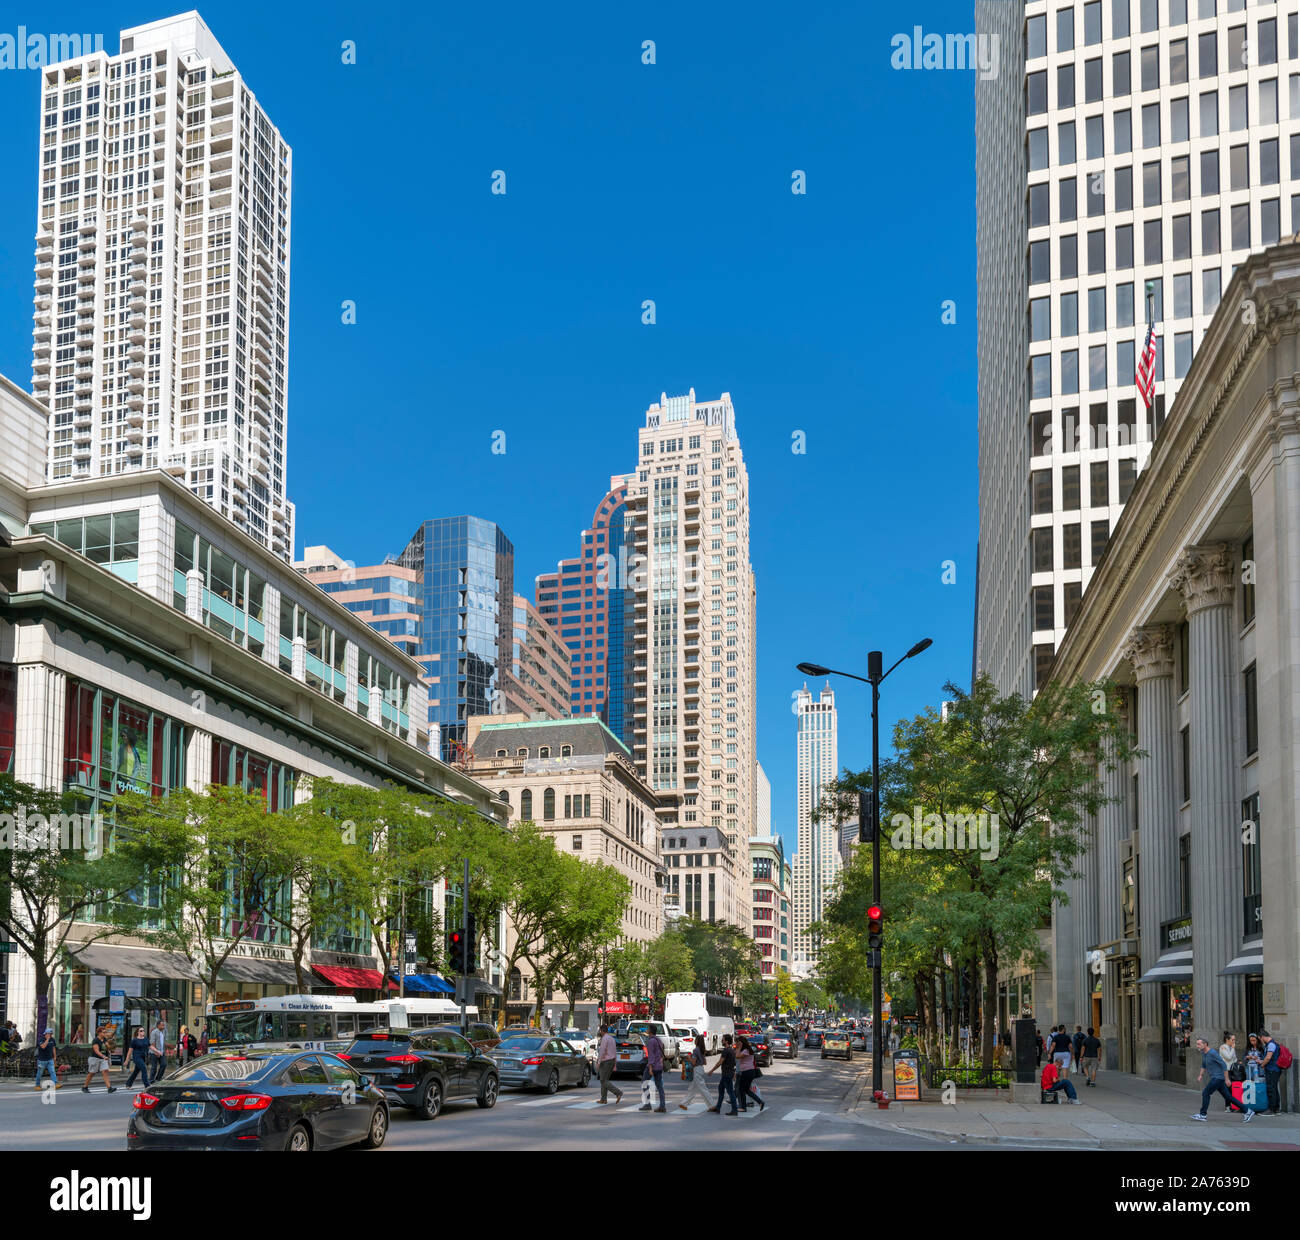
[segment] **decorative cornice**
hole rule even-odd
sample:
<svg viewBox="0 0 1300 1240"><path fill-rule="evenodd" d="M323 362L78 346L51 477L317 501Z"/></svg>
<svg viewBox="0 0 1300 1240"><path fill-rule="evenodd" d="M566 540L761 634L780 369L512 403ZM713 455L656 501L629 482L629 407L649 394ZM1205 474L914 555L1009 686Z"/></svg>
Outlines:
<svg viewBox="0 0 1300 1240"><path fill-rule="evenodd" d="M1135 628L1131 633L1122 655L1132 662L1136 680L1139 684L1150 679L1173 676L1175 635L1173 626L1166 624Z"/></svg>
<svg viewBox="0 0 1300 1240"><path fill-rule="evenodd" d="M1227 543L1213 543L1187 547L1179 558L1177 567L1169 580L1169 587L1183 595L1189 616L1207 608L1232 605L1235 585L1234 560L1232 551Z"/></svg>

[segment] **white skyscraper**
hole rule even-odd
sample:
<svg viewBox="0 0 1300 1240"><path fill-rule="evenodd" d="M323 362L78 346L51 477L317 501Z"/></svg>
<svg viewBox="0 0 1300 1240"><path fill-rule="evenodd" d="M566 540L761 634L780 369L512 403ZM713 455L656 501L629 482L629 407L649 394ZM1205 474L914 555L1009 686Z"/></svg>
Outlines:
<svg viewBox="0 0 1300 1240"><path fill-rule="evenodd" d="M976 666L991 673L1002 691L1032 692L1065 632L1236 265L1300 227L1300 54L1295 7L1224 0L1031 0L1027 3L981 0L976 7L977 29L1000 40L1000 73L976 84L980 489L980 556ZM1149 414L1133 379L1145 336L1148 285L1153 295L1157 362L1154 406Z"/></svg>
<svg viewBox="0 0 1300 1240"><path fill-rule="evenodd" d="M634 755L648 785L658 794L668 886L685 915L750 928L749 838L754 834L757 818L755 584L750 560L748 480L729 393L710 401L697 401L693 389L685 396L667 397L649 407L638 437L638 469L627 485L627 545L630 551L627 706Z"/></svg>
<svg viewBox="0 0 1300 1240"><path fill-rule="evenodd" d="M192 12L122 31L118 55L95 51L41 69L41 126L32 391L49 409L47 477L51 482L163 468L260 542L288 559L293 549L293 508L286 497L287 338L290 258L291 152L197 12Z"/></svg>
<svg viewBox="0 0 1300 1240"><path fill-rule="evenodd" d="M806 686L796 696L797 730L797 812L798 848L793 864L793 970L801 975L816 971L820 945L807 932L808 925L820 919L842 865L837 826L831 821L815 821L828 787L838 775L837 718L833 692L827 685L815 701Z"/></svg>

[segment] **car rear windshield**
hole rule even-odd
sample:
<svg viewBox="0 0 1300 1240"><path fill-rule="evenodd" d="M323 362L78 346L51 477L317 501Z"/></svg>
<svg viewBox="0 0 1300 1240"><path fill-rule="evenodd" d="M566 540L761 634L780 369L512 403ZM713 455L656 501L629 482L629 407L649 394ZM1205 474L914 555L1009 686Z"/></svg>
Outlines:
<svg viewBox="0 0 1300 1240"><path fill-rule="evenodd" d="M251 1056L245 1057L223 1056L208 1056L176 1071L166 1078L168 1083L180 1081L229 1082L248 1078L258 1075L279 1058L274 1056Z"/></svg>
<svg viewBox="0 0 1300 1240"><path fill-rule="evenodd" d="M363 1034L356 1039L348 1049L347 1054L373 1054L396 1045L407 1045L412 1041L411 1034L407 1033L397 1033Z"/></svg>
<svg viewBox="0 0 1300 1240"><path fill-rule="evenodd" d="M548 1039L535 1037L517 1037L511 1039L502 1046L511 1053L522 1051L528 1051L540 1049Z"/></svg>

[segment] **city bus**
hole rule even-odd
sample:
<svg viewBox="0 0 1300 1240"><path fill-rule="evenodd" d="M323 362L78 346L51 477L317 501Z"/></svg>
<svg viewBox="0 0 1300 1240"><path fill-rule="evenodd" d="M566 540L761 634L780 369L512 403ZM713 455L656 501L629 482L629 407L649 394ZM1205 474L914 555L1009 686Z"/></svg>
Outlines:
<svg viewBox="0 0 1300 1240"><path fill-rule="evenodd" d="M250 1049L293 1049L338 1051L346 1048L360 1032L376 1029L388 1029L395 1008L404 1013L397 1027L415 1029L460 1022L460 1005L443 998L414 997L363 1003L350 996L308 995L298 994L208 1004L207 1037L209 1052L226 1052ZM477 1007L466 1007L466 1020L477 1018Z"/></svg>
<svg viewBox="0 0 1300 1240"><path fill-rule="evenodd" d="M664 1020L670 1027L693 1028L705 1037L707 1050L712 1053L719 1050L723 1033L734 1035L735 1006L731 997L699 992L670 992L665 999Z"/></svg>

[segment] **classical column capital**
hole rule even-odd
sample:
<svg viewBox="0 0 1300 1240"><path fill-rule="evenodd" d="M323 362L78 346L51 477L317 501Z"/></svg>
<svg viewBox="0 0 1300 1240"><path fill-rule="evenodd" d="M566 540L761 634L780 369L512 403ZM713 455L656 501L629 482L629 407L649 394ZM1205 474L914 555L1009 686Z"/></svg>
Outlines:
<svg viewBox="0 0 1300 1240"><path fill-rule="evenodd" d="M1174 669L1175 633L1172 625L1161 624L1152 626L1137 627L1132 630L1122 655L1132 662L1137 683L1160 677L1172 677Z"/></svg>
<svg viewBox="0 0 1300 1240"><path fill-rule="evenodd" d="M1179 592L1184 598L1189 616L1206 608L1232 605L1235 585L1234 558L1228 543L1213 543L1187 547L1179 558L1176 568L1169 581L1170 588Z"/></svg>

